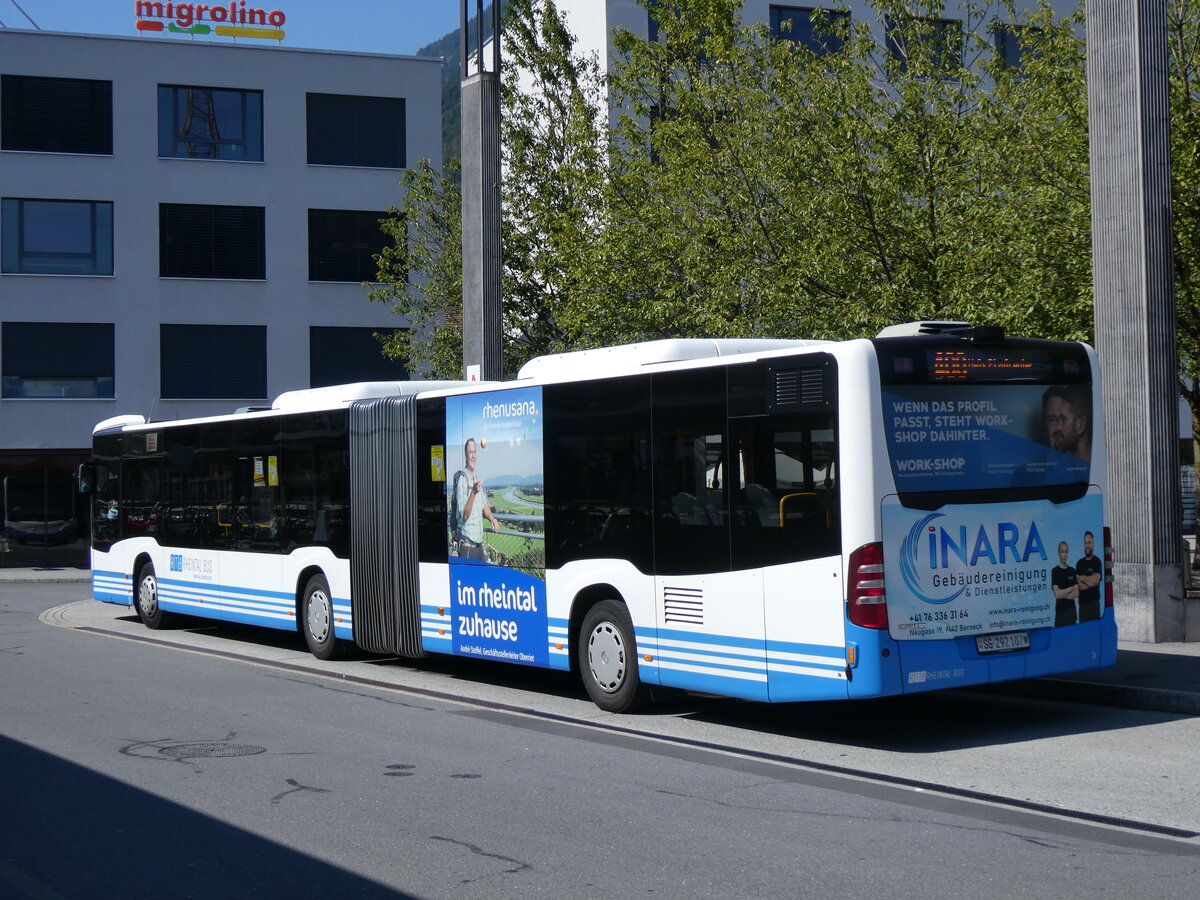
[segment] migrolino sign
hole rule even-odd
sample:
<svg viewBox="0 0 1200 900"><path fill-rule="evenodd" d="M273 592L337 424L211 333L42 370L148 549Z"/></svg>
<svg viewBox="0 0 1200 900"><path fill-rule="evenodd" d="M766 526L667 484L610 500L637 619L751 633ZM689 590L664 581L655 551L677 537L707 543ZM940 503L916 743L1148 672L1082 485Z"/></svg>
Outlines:
<svg viewBox="0 0 1200 900"><path fill-rule="evenodd" d="M215 34L219 36L282 40L286 35L282 29L287 19L283 11L248 7L245 0L234 0L221 4L162 2L155 0L135 0L136 29L142 32L168 32L195 35Z"/></svg>

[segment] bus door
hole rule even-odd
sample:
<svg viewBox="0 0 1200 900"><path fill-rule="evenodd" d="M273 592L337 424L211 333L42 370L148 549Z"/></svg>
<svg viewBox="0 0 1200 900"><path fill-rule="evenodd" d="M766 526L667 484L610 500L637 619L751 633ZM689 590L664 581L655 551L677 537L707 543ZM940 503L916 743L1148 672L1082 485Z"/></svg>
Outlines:
<svg viewBox="0 0 1200 900"><path fill-rule="evenodd" d="M840 570L840 528L835 439L831 412L744 417L731 420L731 438L737 465L730 473L733 569L760 572L770 700L779 701L844 695L845 659Z"/></svg>
<svg viewBox="0 0 1200 900"><path fill-rule="evenodd" d="M656 374L653 382L655 518L654 536L656 609L658 632L658 665L662 685L766 701L767 681L763 613L763 572L753 567L738 569L731 564L730 484L738 477L726 444L725 372L721 369Z"/></svg>

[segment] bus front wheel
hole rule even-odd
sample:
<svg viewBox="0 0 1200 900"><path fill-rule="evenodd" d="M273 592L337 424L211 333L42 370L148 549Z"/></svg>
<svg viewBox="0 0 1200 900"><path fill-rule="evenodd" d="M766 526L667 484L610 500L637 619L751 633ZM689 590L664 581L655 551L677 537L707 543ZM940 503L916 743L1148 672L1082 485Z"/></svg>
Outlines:
<svg viewBox="0 0 1200 900"><path fill-rule="evenodd" d="M633 712L647 705L650 699L649 688L639 680L636 644L632 622L625 605L617 600L607 599L599 602L588 611L583 620L578 647L579 667L588 696L602 709L613 712Z"/></svg>
<svg viewBox="0 0 1200 900"><path fill-rule="evenodd" d="M156 574L152 563L147 562L140 569L137 577L135 601L136 610L140 619L146 627L155 630L162 629L170 617L159 606Z"/></svg>
<svg viewBox="0 0 1200 900"><path fill-rule="evenodd" d="M315 574L307 583L302 597L301 610L301 621L304 635L308 646L313 655L319 659L326 660L334 659L338 654L338 642L334 633L334 616L331 592L324 576Z"/></svg>

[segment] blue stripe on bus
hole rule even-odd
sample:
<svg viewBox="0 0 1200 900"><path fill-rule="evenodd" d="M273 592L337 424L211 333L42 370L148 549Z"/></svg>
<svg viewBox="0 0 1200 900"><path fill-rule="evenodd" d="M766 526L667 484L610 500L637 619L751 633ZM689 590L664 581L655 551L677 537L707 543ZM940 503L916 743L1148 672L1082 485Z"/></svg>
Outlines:
<svg viewBox="0 0 1200 900"><path fill-rule="evenodd" d="M116 571L97 570L93 569L92 572L93 578L100 577L105 577L128 581L130 580L130 577L124 573Z"/></svg>
<svg viewBox="0 0 1200 900"><path fill-rule="evenodd" d="M93 597L98 601L109 603L113 603L128 606L132 604L132 598L128 595L121 595L105 593L93 590Z"/></svg>
<svg viewBox="0 0 1200 900"><path fill-rule="evenodd" d="M701 657L697 659L660 649L657 655L657 661L661 664L670 662L709 669L737 672L745 672L766 676L766 660L762 658L755 659L743 658L747 665L734 665L724 662L714 660L709 653L690 653L691 657Z"/></svg>
<svg viewBox="0 0 1200 900"><path fill-rule="evenodd" d="M814 656L828 657L839 666L844 665L845 657L845 647L840 645L819 645L768 640L766 646L768 654L775 653L787 653Z"/></svg>
<svg viewBox="0 0 1200 900"><path fill-rule="evenodd" d="M287 592L266 590L229 585L218 585L159 578L159 600L165 610L205 616L209 618L248 624L260 625L278 630L296 631L295 595ZM353 635L353 619L350 598L331 597L334 616L334 633L338 638L351 639Z"/></svg>
<svg viewBox="0 0 1200 900"><path fill-rule="evenodd" d="M220 584L219 590L248 594L258 596L295 600L295 592L274 591ZM206 583L160 577L157 581L161 584L180 586L184 587L202 589L207 586ZM339 598L332 598L336 601Z"/></svg>

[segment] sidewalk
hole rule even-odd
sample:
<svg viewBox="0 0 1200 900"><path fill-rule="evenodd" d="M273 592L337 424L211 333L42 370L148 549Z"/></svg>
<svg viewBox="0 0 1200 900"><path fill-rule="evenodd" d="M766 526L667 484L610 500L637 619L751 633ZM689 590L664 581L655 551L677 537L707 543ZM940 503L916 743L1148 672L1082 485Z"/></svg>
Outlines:
<svg viewBox="0 0 1200 900"><path fill-rule="evenodd" d="M32 567L28 568L0 568L0 584L57 583L78 583L89 584L91 580L90 570L86 568L68 567Z"/></svg>
<svg viewBox="0 0 1200 900"><path fill-rule="evenodd" d="M1200 642L1148 644L1120 640L1116 665L1107 669L997 684L984 689L1005 694L1187 715L1200 715ZM87 568L0 568L0 584L67 583L90 584L90 572Z"/></svg>

